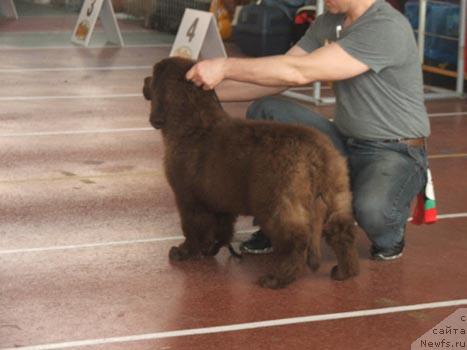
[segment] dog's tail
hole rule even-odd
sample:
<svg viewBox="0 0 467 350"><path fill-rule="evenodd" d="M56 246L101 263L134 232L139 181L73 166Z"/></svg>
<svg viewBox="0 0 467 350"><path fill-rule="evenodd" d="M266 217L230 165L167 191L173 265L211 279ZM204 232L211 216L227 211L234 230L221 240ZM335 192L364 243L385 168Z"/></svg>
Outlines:
<svg viewBox="0 0 467 350"><path fill-rule="evenodd" d="M317 271L320 266L321 256L321 238L327 215L327 211L328 207L325 202L322 194L319 192L314 201L314 205L312 207L313 215L312 213L314 219L311 224L311 235L310 240L308 245L307 260L308 265L312 271Z"/></svg>

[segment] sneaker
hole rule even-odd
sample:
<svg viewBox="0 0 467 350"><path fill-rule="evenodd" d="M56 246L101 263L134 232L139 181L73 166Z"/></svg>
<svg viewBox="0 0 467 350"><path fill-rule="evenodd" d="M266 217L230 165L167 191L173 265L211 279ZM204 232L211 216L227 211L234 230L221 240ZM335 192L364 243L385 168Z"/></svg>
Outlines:
<svg viewBox="0 0 467 350"><path fill-rule="evenodd" d="M266 254L271 253L273 250L270 239L264 235L261 230L259 230L251 235L249 239L241 243L240 247L240 251L244 253L253 254Z"/></svg>
<svg viewBox="0 0 467 350"><path fill-rule="evenodd" d="M402 241L394 246L393 248L387 249L381 249L374 245L373 244L370 251L371 255L371 259L376 260L383 260L385 261L390 260L394 260L401 257L403 254L402 252L404 248L405 242L403 238Z"/></svg>

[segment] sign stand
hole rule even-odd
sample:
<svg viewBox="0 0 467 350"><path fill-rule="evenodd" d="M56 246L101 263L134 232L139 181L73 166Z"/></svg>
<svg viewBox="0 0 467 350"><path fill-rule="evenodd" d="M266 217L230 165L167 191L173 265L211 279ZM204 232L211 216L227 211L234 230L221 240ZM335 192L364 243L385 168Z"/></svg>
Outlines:
<svg viewBox="0 0 467 350"><path fill-rule="evenodd" d="M77 44L88 46L96 24L98 16L100 17L101 23L104 30L109 41L120 46L124 46L123 40L113 8L111 0L85 0L80 12L77 23L74 29L71 41Z"/></svg>
<svg viewBox="0 0 467 350"><path fill-rule="evenodd" d="M185 11L169 56L179 56L191 59L196 60L200 57L204 59L219 57L227 57L224 45L218 29L216 21L211 12L202 11L191 9L186 9Z"/></svg>
<svg viewBox="0 0 467 350"><path fill-rule="evenodd" d="M6 17L16 19L17 21L18 17L18 16L16 8L14 4L13 0L0 0L0 13L4 14Z"/></svg>

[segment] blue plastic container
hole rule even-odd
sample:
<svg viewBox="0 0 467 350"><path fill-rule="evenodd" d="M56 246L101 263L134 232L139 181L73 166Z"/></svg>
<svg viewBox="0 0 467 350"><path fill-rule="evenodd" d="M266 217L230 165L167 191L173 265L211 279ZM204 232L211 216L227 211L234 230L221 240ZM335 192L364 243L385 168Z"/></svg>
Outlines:
<svg viewBox="0 0 467 350"><path fill-rule="evenodd" d="M292 21L282 9L277 6L270 6L253 3L242 7L238 20L233 32L234 43L246 54L252 56L263 56L283 54L290 48L293 40L292 33Z"/></svg>
<svg viewBox="0 0 467 350"><path fill-rule="evenodd" d="M459 24L459 4L447 2L443 3L435 2L437 3L427 2L426 26L425 31L428 33L458 38ZM426 35L425 42L424 55L426 59L436 61L442 63L457 64L458 41L454 40ZM408 1L405 6L404 13L414 29L418 29L419 19L419 1Z"/></svg>

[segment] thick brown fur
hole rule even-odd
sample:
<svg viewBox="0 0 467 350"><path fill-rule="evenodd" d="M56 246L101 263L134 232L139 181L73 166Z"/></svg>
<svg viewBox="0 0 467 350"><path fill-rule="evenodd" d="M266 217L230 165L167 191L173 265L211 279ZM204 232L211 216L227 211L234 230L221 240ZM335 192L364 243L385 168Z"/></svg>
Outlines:
<svg viewBox="0 0 467 350"><path fill-rule="evenodd" d="M331 271L332 279L343 280L358 274L359 266L355 242L355 231L346 161L333 147L328 137L313 129L270 122L252 121L229 117L219 103L214 91L204 91L185 79L185 74L194 63L189 60L178 58L168 58L154 65L153 76L144 79L143 95L151 102L150 123L162 132L165 149L164 161L166 176L174 192L181 220L185 241L177 247L172 247L169 256L171 260L184 260L202 255L213 256L232 239L234 223L238 215L253 215L262 229L270 238L277 257L275 269L258 280L263 287L281 288L293 281L298 273L306 264L315 271L319 266L320 256L320 239L323 234L337 256L337 265Z"/></svg>

